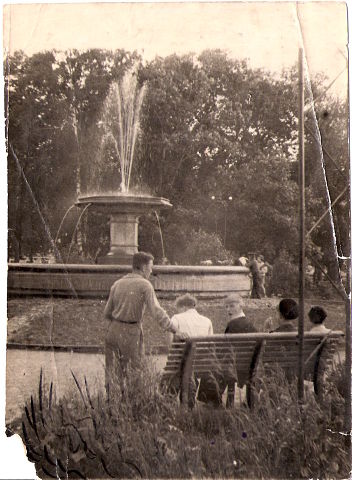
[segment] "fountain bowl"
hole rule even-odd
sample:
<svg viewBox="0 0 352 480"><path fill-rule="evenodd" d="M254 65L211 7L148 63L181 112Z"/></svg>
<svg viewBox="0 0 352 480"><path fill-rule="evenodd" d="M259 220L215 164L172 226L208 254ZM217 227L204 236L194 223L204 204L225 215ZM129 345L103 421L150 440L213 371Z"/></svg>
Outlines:
<svg viewBox="0 0 352 480"><path fill-rule="evenodd" d="M111 214L135 213L140 215L155 210L159 211L162 208L171 208L172 206L168 199L146 195L139 195L126 193L126 194L121 193L116 195L93 195L80 197L75 204L77 206L83 208L90 204L89 208L97 212Z"/></svg>
<svg viewBox="0 0 352 480"><path fill-rule="evenodd" d="M172 204L166 198L145 195L127 194L122 193L117 195L93 195L80 197L75 205L81 208L86 208L91 209L97 213L108 215L110 220L110 250L106 256L98 258L98 263L103 264L126 265L131 265L133 255L138 251L138 224L140 216L149 212L158 212L163 208L171 208Z"/></svg>

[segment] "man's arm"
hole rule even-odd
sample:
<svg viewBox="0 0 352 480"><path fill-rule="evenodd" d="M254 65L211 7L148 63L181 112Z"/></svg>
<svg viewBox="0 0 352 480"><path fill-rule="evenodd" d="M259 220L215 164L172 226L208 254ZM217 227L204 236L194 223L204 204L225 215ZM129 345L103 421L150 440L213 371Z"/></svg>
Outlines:
<svg viewBox="0 0 352 480"><path fill-rule="evenodd" d="M109 296L108 300L104 309L104 315L105 319L110 320L110 321L113 320L112 314L113 310L113 302L112 297L113 299L112 291L113 287L111 287Z"/></svg>
<svg viewBox="0 0 352 480"><path fill-rule="evenodd" d="M148 309L151 314L157 321L162 328L167 331L172 333L181 339L185 339L189 337L188 334L183 333L174 326L171 321L165 310L161 307L155 294L155 292L151 284L146 290L145 297L146 305Z"/></svg>

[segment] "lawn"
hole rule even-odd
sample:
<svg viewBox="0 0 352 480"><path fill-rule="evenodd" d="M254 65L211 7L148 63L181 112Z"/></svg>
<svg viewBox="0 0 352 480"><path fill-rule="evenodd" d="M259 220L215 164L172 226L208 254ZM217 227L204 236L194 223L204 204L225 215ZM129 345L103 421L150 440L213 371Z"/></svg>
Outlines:
<svg viewBox="0 0 352 480"><path fill-rule="evenodd" d="M13 298L8 301L8 342L28 344L79 345L103 345L106 325L103 318L104 300L87 299L39 298ZM269 318L276 319L276 308L280 299L274 298L258 300L246 299L244 310L247 317L252 320L259 330L263 330L265 321ZM334 329L345 330L345 308L343 302L307 300L305 306L306 317L311 306L319 304L325 308L328 314L326 326ZM224 332L227 322L222 300L200 300L198 306L198 311L212 320L215 334ZM147 348L151 346L166 344L166 335L154 320L147 315L144 321L144 329ZM168 300L161 300L162 305L170 315L175 313L174 301ZM305 328L310 329L308 320Z"/></svg>

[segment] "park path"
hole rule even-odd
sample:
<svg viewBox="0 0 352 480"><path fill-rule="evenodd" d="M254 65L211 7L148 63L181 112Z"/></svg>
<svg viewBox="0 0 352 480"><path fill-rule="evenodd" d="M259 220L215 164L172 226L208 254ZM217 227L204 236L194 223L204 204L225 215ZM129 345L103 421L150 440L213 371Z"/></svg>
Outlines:
<svg viewBox="0 0 352 480"><path fill-rule="evenodd" d="M86 377L90 390L95 393L104 387L104 356L100 354L69 352L34 351L18 349L8 349L6 355L7 359L6 366L6 423L12 421L22 414L24 405L31 395L38 395L40 372L42 368L45 387L49 392L50 381L53 381L54 392L57 399L71 394L77 390L71 371L72 370L80 384L84 385L84 376ZM157 370L162 370L166 363L166 355L150 356Z"/></svg>
<svg viewBox="0 0 352 480"><path fill-rule="evenodd" d="M6 376L6 423L11 422L22 414L24 405L31 395L38 395L40 372L42 368L45 388L49 391L50 382L53 381L54 393L57 399L74 394L77 389L71 371L72 370L80 384L84 385L85 376L91 392L96 392L104 388L104 355L100 354L68 352L37 351L17 349L7 349ZM166 363L166 355L157 355L146 357L152 360L158 372L163 369ZM341 350L335 354L335 361L343 361L346 353Z"/></svg>

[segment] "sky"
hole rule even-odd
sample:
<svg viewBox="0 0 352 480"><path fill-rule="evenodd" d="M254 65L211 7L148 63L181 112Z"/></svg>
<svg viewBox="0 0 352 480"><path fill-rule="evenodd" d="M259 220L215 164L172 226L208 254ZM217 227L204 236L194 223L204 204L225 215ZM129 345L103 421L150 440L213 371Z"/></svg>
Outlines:
<svg viewBox="0 0 352 480"><path fill-rule="evenodd" d="M305 2L297 4L293 2L213 2L137 3L78 3L12 4L4 6L4 53L21 49L29 55L44 50L54 48L60 50L75 48L82 50L93 48L136 50L148 61L157 55L166 56L173 53L182 54L190 52L198 53L209 48L219 48L227 51L230 57L237 59L245 58L253 68L264 68L278 74L282 68L291 67L297 60L299 45L304 47L307 63L307 73L323 72L331 82L346 66L347 50L347 8L343 2ZM331 88L331 92L342 97L346 95L347 83L347 69Z"/></svg>

